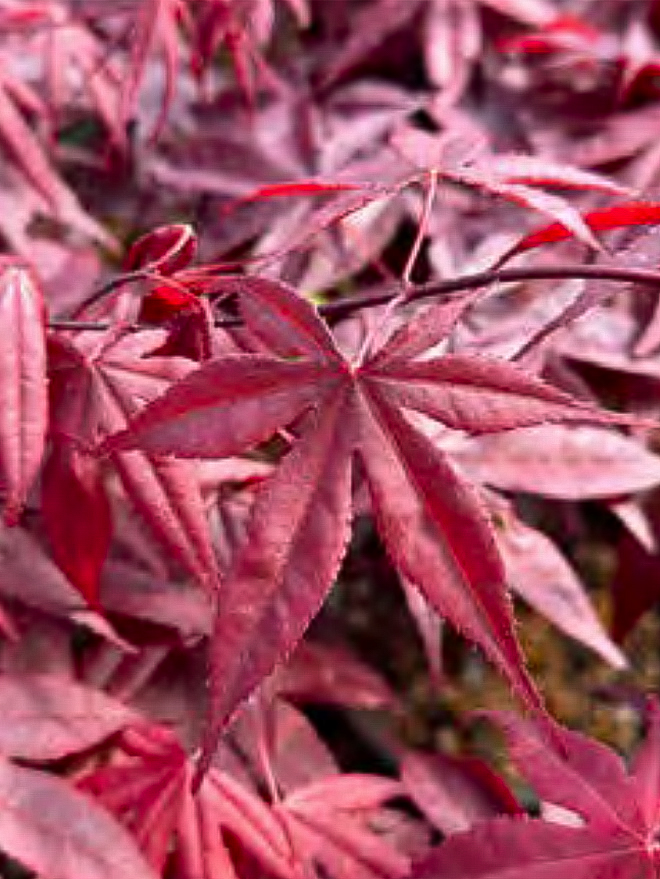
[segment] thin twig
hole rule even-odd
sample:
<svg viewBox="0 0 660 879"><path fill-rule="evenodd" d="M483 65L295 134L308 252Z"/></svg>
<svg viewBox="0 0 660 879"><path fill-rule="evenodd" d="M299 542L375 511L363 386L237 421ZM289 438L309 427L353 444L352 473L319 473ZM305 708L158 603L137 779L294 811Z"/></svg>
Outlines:
<svg viewBox="0 0 660 879"><path fill-rule="evenodd" d="M407 289L406 303L436 297L448 296L462 291L497 284L542 280L565 280L576 279L610 281L660 288L660 272L634 268L592 265L569 265L549 267L531 267L487 270L447 280L427 282ZM385 304L395 299L401 292L400 282L389 287L321 305L318 310L324 318L335 319L346 316L358 310ZM48 327L55 329L104 330L110 325L102 321L78 321L74 319L52 319ZM112 281L91 297L89 302L98 300L103 295L127 282L127 276ZM239 325L241 320L235 318L221 318L215 321L216 327L229 327ZM130 280L146 276L146 272L131 273ZM130 329L138 330L144 327L135 323ZM249 284L249 276L245 276L245 281Z"/></svg>
<svg viewBox="0 0 660 879"><path fill-rule="evenodd" d="M499 283L508 283L538 280L565 280L576 279L614 281L638 284L660 288L660 272L638 269L592 265L563 265L565 266L520 268L488 270L443 281L434 281L419 285L408 291L406 303L413 301L456 293L461 291ZM400 284L372 293L367 293L321 305L318 311L326 318L334 318L343 317L358 309L385 304L400 294Z"/></svg>

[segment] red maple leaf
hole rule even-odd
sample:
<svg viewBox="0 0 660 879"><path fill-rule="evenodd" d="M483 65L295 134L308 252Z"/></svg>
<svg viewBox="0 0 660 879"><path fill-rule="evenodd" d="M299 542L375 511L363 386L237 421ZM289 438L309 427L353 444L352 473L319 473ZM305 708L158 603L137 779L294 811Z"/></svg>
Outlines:
<svg viewBox="0 0 660 879"><path fill-rule="evenodd" d="M3 851L37 873L71 879L155 879L155 875L125 830L90 798L76 791L64 780L37 770L21 766L0 757L0 841Z"/></svg>
<svg viewBox="0 0 660 879"><path fill-rule="evenodd" d="M481 646L506 675L517 694L537 712L544 709L526 670L513 630L504 573L489 520L472 488L456 476L447 459L413 419L418 412L451 428L479 435L552 421L611 423L616 417L574 399L507 362L457 354L422 357L447 336L467 305L465 301L431 307L394 334L383 347L352 362L344 357L312 306L283 284L255 277L226 282L239 293L241 315L264 353L218 356L179 382L132 420L130 427L101 446L106 453L138 447L147 452L194 457L223 457L253 447L289 425L298 437L292 449L258 493L245 540L222 587L211 652L212 679L211 714L204 759L210 759L219 732L239 705L298 641L319 608L339 568L349 537L352 481L356 457L368 486L374 515L385 546L400 572L421 590L435 609Z"/></svg>
<svg viewBox="0 0 660 879"><path fill-rule="evenodd" d="M324 197L321 205L298 215L292 225L286 225L269 237L280 245L265 254L269 260L304 248L313 236L373 203L394 198L410 187L421 187L425 193L424 204L415 220L418 224L418 232L403 278L407 280L421 242L430 232L430 218L434 210L438 185L445 184L468 187L531 209L551 218L556 222L540 232L541 240L528 244L527 237L501 257L498 265L517 253L546 242L574 236L592 247L601 248L593 229L612 228L589 222L565 197L545 190L555 188L602 191L611 194L622 194L628 191L606 177L565 164L530 155L492 152L483 138L466 124L446 133L432 134L402 122L390 136L388 145L366 159L360 158L345 163L331 174L263 185L241 198L235 204L305 196ZM642 203L645 219L639 219L639 203L632 217L628 205L619 207L614 223L619 226L654 222L650 204ZM210 187L212 173L205 178Z"/></svg>
<svg viewBox="0 0 660 879"><path fill-rule="evenodd" d="M155 871L162 872L170 855L173 836L177 838L175 857L182 876L235 877L240 874L233 861L251 858L270 874L281 879L300 877L303 866L317 862L338 879L356 874L374 878L400 879L409 871L409 859L364 826L361 815L403 792L399 782L377 776L338 774L296 788L284 799L270 806L253 790L247 777L243 783L218 765L211 768L196 794L189 787L194 767L174 733L156 724L144 724L124 730L119 740L124 760L89 773L80 783L82 789L93 794L131 830Z"/></svg>
<svg viewBox="0 0 660 879"><path fill-rule="evenodd" d="M119 116L122 128L135 112L139 92L145 79L149 61L157 51L162 54L165 77L164 93L158 118L151 135L155 138L161 133L173 101L177 85L181 78L180 64L183 51L179 23L184 24L191 33L191 56L193 71L199 76L209 66L217 49L224 44L230 53L238 81L248 98L254 97L254 73L269 74L271 79L276 79L261 55L261 46L270 39L274 18L273 0L139 0L131 17L129 57L122 88ZM305 0L285 0L301 25L307 23L309 17Z"/></svg>
<svg viewBox="0 0 660 879"><path fill-rule="evenodd" d="M115 331L78 333L72 340L54 333L50 339L51 429L60 444L68 444L81 451L88 451L104 436L124 426L143 401L155 397L165 389L171 379L185 374L193 364L183 358L144 357L164 340L163 331L153 330L118 338ZM192 575L209 586L215 575L215 560L195 472L189 463L141 453L112 455L111 463L131 501L154 535ZM98 533L99 521L94 525L77 522L79 516L89 517L89 504L68 505L65 510L61 508L49 519L57 525L48 529L57 560L65 560L64 569L85 595L94 597L107 539ZM69 454L66 469L58 474L57 485L65 479L77 484L81 498L88 494L92 507L105 490L99 483L100 475L88 473L86 489L72 466L81 463ZM90 582L90 560L87 556L88 545L81 554L78 538L81 528L96 535L90 545L100 547L100 556L93 568L94 573ZM44 500L45 514L56 501L48 497ZM53 483L52 470L44 484L45 492Z"/></svg>
<svg viewBox="0 0 660 879"><path fill-rule="evenodd" d="M478 879L496 879L523 874L530 879L562 879L568 875L581 879L656 879L660 862L657 838L660 824L660 762L660 712L657 702L650 705L648 737L639 749L629 773L617 755L598 743L579 734L563 730L557 732L562 753L552 748L534 725L511 714L492 712L488 714L505 733L513 761L519 770L532 784L541 798L572 813L570 822L558 823L514 817L483 821L464 833L455 834L413 869L413 879L457 879L466 875Z"/></svg>
<svg viewBox="0 0 660 879"><path fill-rule="evenodd" d="M125 132L119 125L119 97L120 77L103 41L88 24L83 16L77 16L69 4L49 0L49 2L22 3L20 8L4 10L0 23L6 33L20 36L20 49L42 63L37 82L47 98L51 126L68 108L89 104L101 119L113 144L125 148Z"/></svg>

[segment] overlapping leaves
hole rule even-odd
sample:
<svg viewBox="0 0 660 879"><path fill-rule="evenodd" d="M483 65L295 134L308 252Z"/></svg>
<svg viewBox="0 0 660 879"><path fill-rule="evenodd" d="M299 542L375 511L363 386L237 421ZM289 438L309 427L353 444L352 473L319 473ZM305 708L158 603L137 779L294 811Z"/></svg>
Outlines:
<svg viewBox="0 0 660 879"><path fill-rule="evenodd" d="M88 599L95 599L99 574L108 551L110 521L102 473L98 472L99 461L84 457L100 438L123 427L142 401L162 391L173 377L185 374L192 364L182 358L143 358L164 336L157 330L120 338L113 332L100 337L98 333L78 334L73 341L61 336L52 336L50 348L53 450L45 475L44 515L57 560ZM189 463L133 452L113 455L111 462L132 502L159 542L196 578L210 586L215 576L215 562L197 481ZM64 508L76 496L78 504ZM61 490L68 484L66 495Z"/></svg>
<svg viewBox="0 0 660 879"><path fill-rule="evenodd" d="M243 319L262 349L261 353L223 356L205 363L140 412L128 429L103 444L106 452L138 447L147 452L193 457L224 457L254 447L282 428L291 427L297 441L257 496L245 540L222 587L211 654L213 680L210 731L205 748L208 760L218 733L235 710L301 637L336 576L349 539L352 481L360 474L366 480L378 529L389 554L401 573L421 590L433 607L484 649L528 706L542 712L541 701L527 673L513 630L502 565L489 521L473 488L461 480L419 424L418 413L452 428L477 435L549 422L613 423L618 418L574 399L507 362L457 354L435 357L430 350L447 336L467 304L465 300L431 307L394 334L382 348L354 362L344 357L313 307L284 285L254 277L235 283Z"/></svg>
<svg viewBox="0 0 660 879"><path fill-rule="evenodd" d="M542 799L567 810L565 823L519 818L500 818L479 823L466 832L457 834L440 846L413 870L414 879L451 879L468 875L482 879L499 879L524 873L530 879L553 879L569 875L583 879L602 879L606 877L635 877L639 879L654 879L658 874L659 764L660 717L657 704L652 703L647 738L639 749L629 774L618 756L593 740L566 730L561 731L558 750L550 749L533 724L504 713L490 715L504 732L514 763L531 782Z"/></svg>
<svg viewBox="0 0 660 879"><path fill-rule="evenodd" d="M402 879L410 871L409 859L365 826L364 816L403 791L397 781L376 776L335 774L295 788L284 800L269 806L244 778L242 782L220 765L212 767L196 794L191 793L190 782L194 767L176 736L162 726L141 724L130 727L121 734L120 745L127 759L88 774L80 785L105 805L135 836L150 865L160 874L164 871L176 837L175 860L182 876L234 879L243 874L233 862L249 857L270 875L284 879L294 879L314 863L321 863L329 875L342 879L353 875L389 879ZM239 841L230 846L227 839Z"/></svg>

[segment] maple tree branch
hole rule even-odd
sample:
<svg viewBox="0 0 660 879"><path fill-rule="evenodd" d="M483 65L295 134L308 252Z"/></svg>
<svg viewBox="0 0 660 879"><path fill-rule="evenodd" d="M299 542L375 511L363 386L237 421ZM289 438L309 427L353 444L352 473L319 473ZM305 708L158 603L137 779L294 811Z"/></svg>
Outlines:
<svg viewBox="0 0 660 879"><path fill-rule="evenodd" d="M507 283L538 280L567 280L576 279L614 281L660 287L660 272L641 269L592 265L569 265L553 267L533 267L487 270L446 280L428 282L409 288L404 302L409 302L458 292L499 283ZM367 293L325 304L319 307L319 312L326 318L343 317L356 310L386 304L400 294L400 284L372 293Z"/></svg>
<svg viewBox="0 0 660 879"><path fill-rule="evenodd" d="M571 264L551 267L532 267L501 269L491 269L451 279L429 282L409 287L405 299L406 305L410 302L487 286L498 283L508 283L541 280L565 280L578 279L622 282L660 288L660 272L642 269L608 266ZM360 309L386 304L401 295L401 285L397 283L374 292L361 294L321 305L318 310L324 318L344 317ZM110 324L106 321L86 321L74 319L51 319L47 325L52 329L106 330ZM104 294L126 282L127 275L112 281L91 297L88 301L96 301ZM215 325L221 327L235 326L241 323L238 318L219 318ZM136 276L144 278L145 272L134 272L127 280L134 280ZM142 325L134 324L131 329L141 329Z"/></svg>

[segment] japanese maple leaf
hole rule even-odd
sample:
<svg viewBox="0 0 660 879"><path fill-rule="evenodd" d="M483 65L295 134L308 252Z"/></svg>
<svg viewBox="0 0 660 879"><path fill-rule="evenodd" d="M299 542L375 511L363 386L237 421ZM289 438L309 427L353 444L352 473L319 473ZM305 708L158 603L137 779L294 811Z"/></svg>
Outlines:
<svg viewBox="0 0 660 879"><path fill-rule="evenodd" d="M76 101L76 88L72 84L78 81L87 93L90 102L103 122L114 145L126 148L125 129L120 125L119 108L120 76L107 57L107 49L91 28L86 25L81 17L75 18L61 3L49 3L44 6L44 13L47 18L46 26L37 34L36 53L45 59L45 83L48 89L50 102L54 111L59 113L66 107L80 102L80 98Z"/></svg>
<svg viewBox="0 0 660 879"><path fill-rule="evenodd" d="M33 2L27 0L18 4L10 4L0 12L0 26L4 35L11 35L14 45L19 44L22 53L41 62L39 73L30 71L30 79L38 92L46 94L49 113L49 126L53 129L56 119L65 109L91 102L116 146L125 146L125 134L118 124L119 75L102 41L85 21L85 15L76 14L70 4L50 0Z"/></svg>
<svg viewBox="0 0 660 879"><path fill-rule="evenodd" d="M53 624L53 617L61 624L62 619L84 626L124 650L132 649L117 633L106 619L88 607L87 603L32 536L20 526L0 529L0 592L3 602L7 598L12 612L16 609L22 617L26 609L34 610L38 614L31 614L30 633L34 634L36 627L35 619L43 619L44 625ZM0 606L0 627L8 637L18 642L20 634L11 617ZM43 660L44 650L43 644L39 651ZM25 645L25 636L19 642ZM50 655L47 662L52 663Z"/></svg>
<svg viewBox="0 0 660 879"><path fill-rule="evenodd" d="M402 575L420 588L433 607L482 647L506 675L515 691L536 711L542 711L540 699L526 671L514 633L502 565L489 521L471 487L456 476L444 455L419 427L414 412L468 433L486 433L552 421L609 423L616 417L577 401L509 363L458 354L420 358L446 337L466 306L465 301L431 307L394 334L382 348L351 363L338 349L331 334L312 306L285 285L256 277L226 281L238 292L243 321L261 344L263 353L222 356L207 362L141 411L128 428L101 446L107 453L137 447L147 452L193 457L223 457L254 446L295 422L298 439L277 469L258 491L246 538L221 589L211 653L212 678L211 713L205 760L211 755L217 734L240 704L299 640L333 582L349 540L353 466L356 456L369 488L374 516L386 548Z"/></svg>
<svg viewBox="0 0 660 879"><path fill-rule="evenodd" d="M555 65L564 65L577 71L590 66L595 72L599 67L616 66L619 78L618 87L619 97L624 98L632 93L636 85L657 74L660 61L649 26L638 19L633 19L622 35L601 31L585 20L567 13L544 24L539 30L502 41L501 47L524 55L537 54L551 57Z"/></svg>
<svg viewBox="0 0 660 879"><path fill-rule="evenodd" d="M438 54L447 47L447 42L437 25L439 17L444 13L450 20L450 24L443 22L442 31L453 31L454 38L465 45L473 37L464 32L475 28L480 3L528 26L540 25L554 18L554 8L544 0L462 0L458 3L449 3L445 0L376 0L358 10L350 17L350 30L341 44L336 46L323 72L322 83L326 86L366 60L393 34L409 28L418 14L423 11L427 44L435 37L441 45L436 49ZM430 65L430 77L444 86L443 77L433 77L438 68ZM456 8L447 10L449 6L462 7L460 11ZM433 50L427 47L427 57Z"/></svg>
<svg viewBox="0 0 660 879"><path fill-rule="evenodd" d="M655 700L650 706L648 736L639 749L629 772L617 755L598 743L581 735L564 730L557 732L562 752L552 749L533 724L510 714L492 712L488 714L504 732L515 766L532 784L542 799L575 813L569 825L525 818L501 818L482 822L465 833L453 835L413 869L413 879L451 879L468 876L478 879L498 879L523 874L530 879L553 879L569 875L577 879L656 879L660 864L660 847L657 840L660 827L660 711Z"/></svg>
<svg viewBox="0 0 660 879"><path fill-rule="evenodd" d="M214 249L231 250L256 239L255 253L271 261L275 255L287 256L281 275L307 289L318 289L360 270L382 251L403 213L403 205L390 200L341 223L342 219L373 203L384 188L368 181L397 181L409 171L384 143L393 126L421 105L419 98L394 85L370 81L351 84L322 97L310 96L295 79L286 95L263 103L255 110L249 141L240 134L243 129L242 106L228 107L221 119L198 112L195 130L188 135L168 138L160 154L148 159L150 176L158 186L188 194L203 193L223 199L218 218L205 226L204 237L211 236ZM322 234L333 222L338 224L330 234ZM316 234L312 249L308 244Z"/></svg>
<svg viewBox="0 0 660 879"><path fill-rule="evenodd" d="M574 235L580 240L596 248L600 246L589 223L567 199L540 187L594 190L615 194L627 191L608 178L561 163L530 155L490 152L484 136L465 125L456 125L446 133L432 134L401 122L389 138L389 144L365 159L356 158L329 174L286 183L268 184L250 193L248 200L261 202L274 198L317 195L327 196L325 203L300 217L295 224L270 235L268 252L272 256L292 252L306 245L311 237L331 225L379 201L392 198L410 186L420 186L426 193L426 205L420 216L431 212L437 182L469 187L523 206L552 218L560 238ZM414 216L419 224L418 239L430 234L423 221ZM629 224L634 220L619 218L618 225ZM524 239L519 249L529 249L530 245ZM512 248L505 258L519 251Z"/></svg>
<svg viewBox="0 0 660 879"><path fill-rule="evenodd" d="M557 227L587 243L598 246L591 227L565 199L536 188L540 186L603 191L613 193L626 191L601 175L587 174L578 168L531 155L494 153L469 131L451 130L438 136L427 133L410 126L401 126L392 139L392 146L408 162L450 181L471 187L525 206L555 219Z"/></svg>
<svg viewBox="0 0 660 879"><path fill-rule="evenodd" d="M42 498L41 511L55 560L61 569L93 607L97 604L100 574L107 557L112 536L112 517L109 500L105 488L102 470L97 459L78 450L71 443L55 441L42 472Z"/></svg>
<svg viewBox="0 0 660 879"><path fill-rule="evenodd" d="M654 133L660 114L658 103L654 102L641 106L614 113L602 120L597 133L590 133L578 138L565 142L559 150L559 154L565 159L584 167L595 167L621 160L627 160L647 151L652 150L655 144Z"/></svg>
<svg viewBox="0 0 660 879"><path fill-rule="evenodd" d="M4 852L19 861L27 868L43 876L56 876L62 879L156 879L156 875L141 854L128 833L91 799L78 792L65 780L38 770L21 766L0 757L0 801L2 808L0 820L0 843Z"/></svg>
<svg viewBox="0 0 660 879"><path fill-rule="evenodd" d="M0 737L0 753L5 757L35 761L56 760L92 748L123 728L140 721L141 716L131 708L100 691L69 679L64 674L12 674L5 670L0 680L0 709L5 720Z"/></svg>
<svg viewBox="0 0 660 879"><path fill-rule="evenodd" d="M270 72L260 54L260 49L272 36L275 15L274 0L197 0L193 5L195 12L195 25L193 43L193 69L198 75L208 66L219 46L223 43L230 54L237 80L247 98L253 99L255 90L255 74ZM310 16L306 0L284 0L300 26L308 25ZM268 82L268 75L263 80Z"/></svg>
<svg viewBox="0 0 660 879"><path fill-rule="evenodd" d="M280 803L274 807L274 812L281 816L292 837L294 851L300 852L302 860L318 864L318 874L344 879L357 875L373 878L401 879L409 874L410 864L408 857L401 851L396 851L386 839L380 838L369 829L368 821L369 813L386 801L403 793L402 785L394 780L375 776L346 774L331 776L293 791Z"/></svg>
<svg viewBox="0 0 660 879"><path fill-rule="evenodd" d="M219 765L212 767L196 794L189 785L194 767L174 733L155 724L144 724L124 730L118 741L128 760L90 772L79 785L98 799L130 829L154 870L162 872L171 853L172 838L177 835L175 858L183 876L235 877L238 873L232 861L248 855L271 875L284 879L300 876L301 864L319 861L333 876L356 875L342 870L359 868L365 877L399 879L409 872L409 860L362 825L360 814L403 792L399 782L369 775L336 775L297 788L275 806L270 806L253 790ZM221 831L229 832L234 843L229 848Z"/></svg>
<svg viewBox="0 0 660 879"><path fill-rule="evenodd" d="M45 105L31 87L18 76L12 74L12 55L4 48L0 60L0 141L4 155L0 168L3 183L1 196L4 201L0 226L7 240L27 257L30 253L27 227L35 214L43 214L65 224L87 236L114 249L117 243L81 206L74 192L60 176L48 157L45 147L24 114L31 118L44 118L47 114Z"/></svg>
<svg viewBox="0 0 660 879"><path fill-rule="evenodd" d="M511 815L524 814L515 797L506 784L487 764L478 758L453 756L439 752L433 754L410 751L405 753L401 762L401 778L408 794L432 825L444 834L449 835L468 830L476 822L506 814Z"/></svg>
<svg viewBox="0 0 660 879"><path fill-rule="evenodd" d="M138 850L134 840L110 815L89 797L83 795L67 780L11 762L10 758L35 761L60 759L96 745L122 728L139 720L137 712L99 691L73 682L61 674L11 674L4 670L0 684L0 706L5 720L0 738L0 844L4 851L41 875L74 879L129 879L155 879L156 875Z"/></svg>
<svg viewBox="0 0 660 879"><path fill-rule="evenodd" d="M587 427L569 429L558 425L547 425L521 431L515 434L461 440L451 448L452 459L476 482L493 486L505 491L524 492L567 500L580 500L617 497L655 488L660 481L660 459L646 449L642 443L614 431Z"/></svg>
<svg viewBox="0 0 660 879"><path fill-rule="evenodd" d="M590 600L588 594L577 575L551 540L540 531L530 527L514 515L504 504L498 503L494 507L498 514L498 546L502 555L511 589L523 598L527 603L566 633L597 652L606 661L616 668L626 667L626 659L611 641Z"/></svg>
<svg viewBox="0 0 660 879"><path fill-rule="evenodd" d="M503 50L525 54L571 53L574 57L581 53L585 56L589 54L595 61L598 57L603 58L604 36L599 30L586 21L574 15L565 14L544 23L540 29L504 39L498 47Z"/></svg>
<svg viewBox="0 0 660 879"><path fill-rule="evenodd" d="M625 658L608 636L578 576L556 546L543 532L529 526L516 516L513 507L486 489L482 496L496 525L495 532L499 551L505 566L507 584L511 591L569 636L591 648L614 667L621 668L626 664ZM417 591L412 592L405 581L403 585L411 612L424 645L428 665L436 680L441 681L440 634L438 630L443 622ZM549 425L495 436L491 439L515 437L517 434L559 426ZM459 464L459 469L477 482L481 481L478 474L475 478L468 468L462 468L450 449L446 449L453 464ZM552 455L547 465L550 473L554 473ZM524 468L524 461L519 465Z"/></svg>
<svg viewBox="0 0 660 879"><path fill-rule="evenodd" d="M62 335L53 334L50 340L51 394L52 409L51 430L58 442L71 444L82 451L89 450L103 437L126 425L127 421L139 408L142 401L152 399L165 389L172 378L182 376L193 364L183 358L144 357L165 339L165 334L157 330L122 337L116 333L79 333L71 340ZM148 454L122 453L112 457L111 462L132 502L158 540L199 580L209 586L215 575L215 560L196 476L188 463ZM74 520L67 529L62 521L48 531L51 540L72 539L89 528L74 522L77 515L90 516L90 505L97 505L99 521L103 516L105 506L96 474L82 475L78 461L68 460L66 472L44 482L45 491L51 486L57 497L44 500L45 509L59 508L59 517L70 517ZM55 557L68 560L64 567L68 575L77 567L79 584L84 594L95 595L95 587L90 587L90 560L79 552L55 546ZM87 496L87 501L63 510L57 487L68 480L80 497ZM107 550L108 540L100 535L88 544ZM94 565L96 579L101 566Z"/></svg>
<svg viewBox="0 0 660 879"><path fill-rule="evenodd" d="M217 48L223 43L229 50L239 83L248 97L253 95L253 66L262 71L268 68L260 55L260 46L270 38L274 19L273 0L138 0L132 19L131 27L128 66L122 87L120 118L122 126L129 120L135 109L139 93L146 76L148 63L158 50L162 53L165 76L164 93L157 122L152 133L153 138L162 133L181 73L182 40L179 31L179 22L185 23L192 32L192 66L198 76L210 64ZM300 24L306 23L309 18L305 0L286 0L287 4L296 16Z"/></svg>

